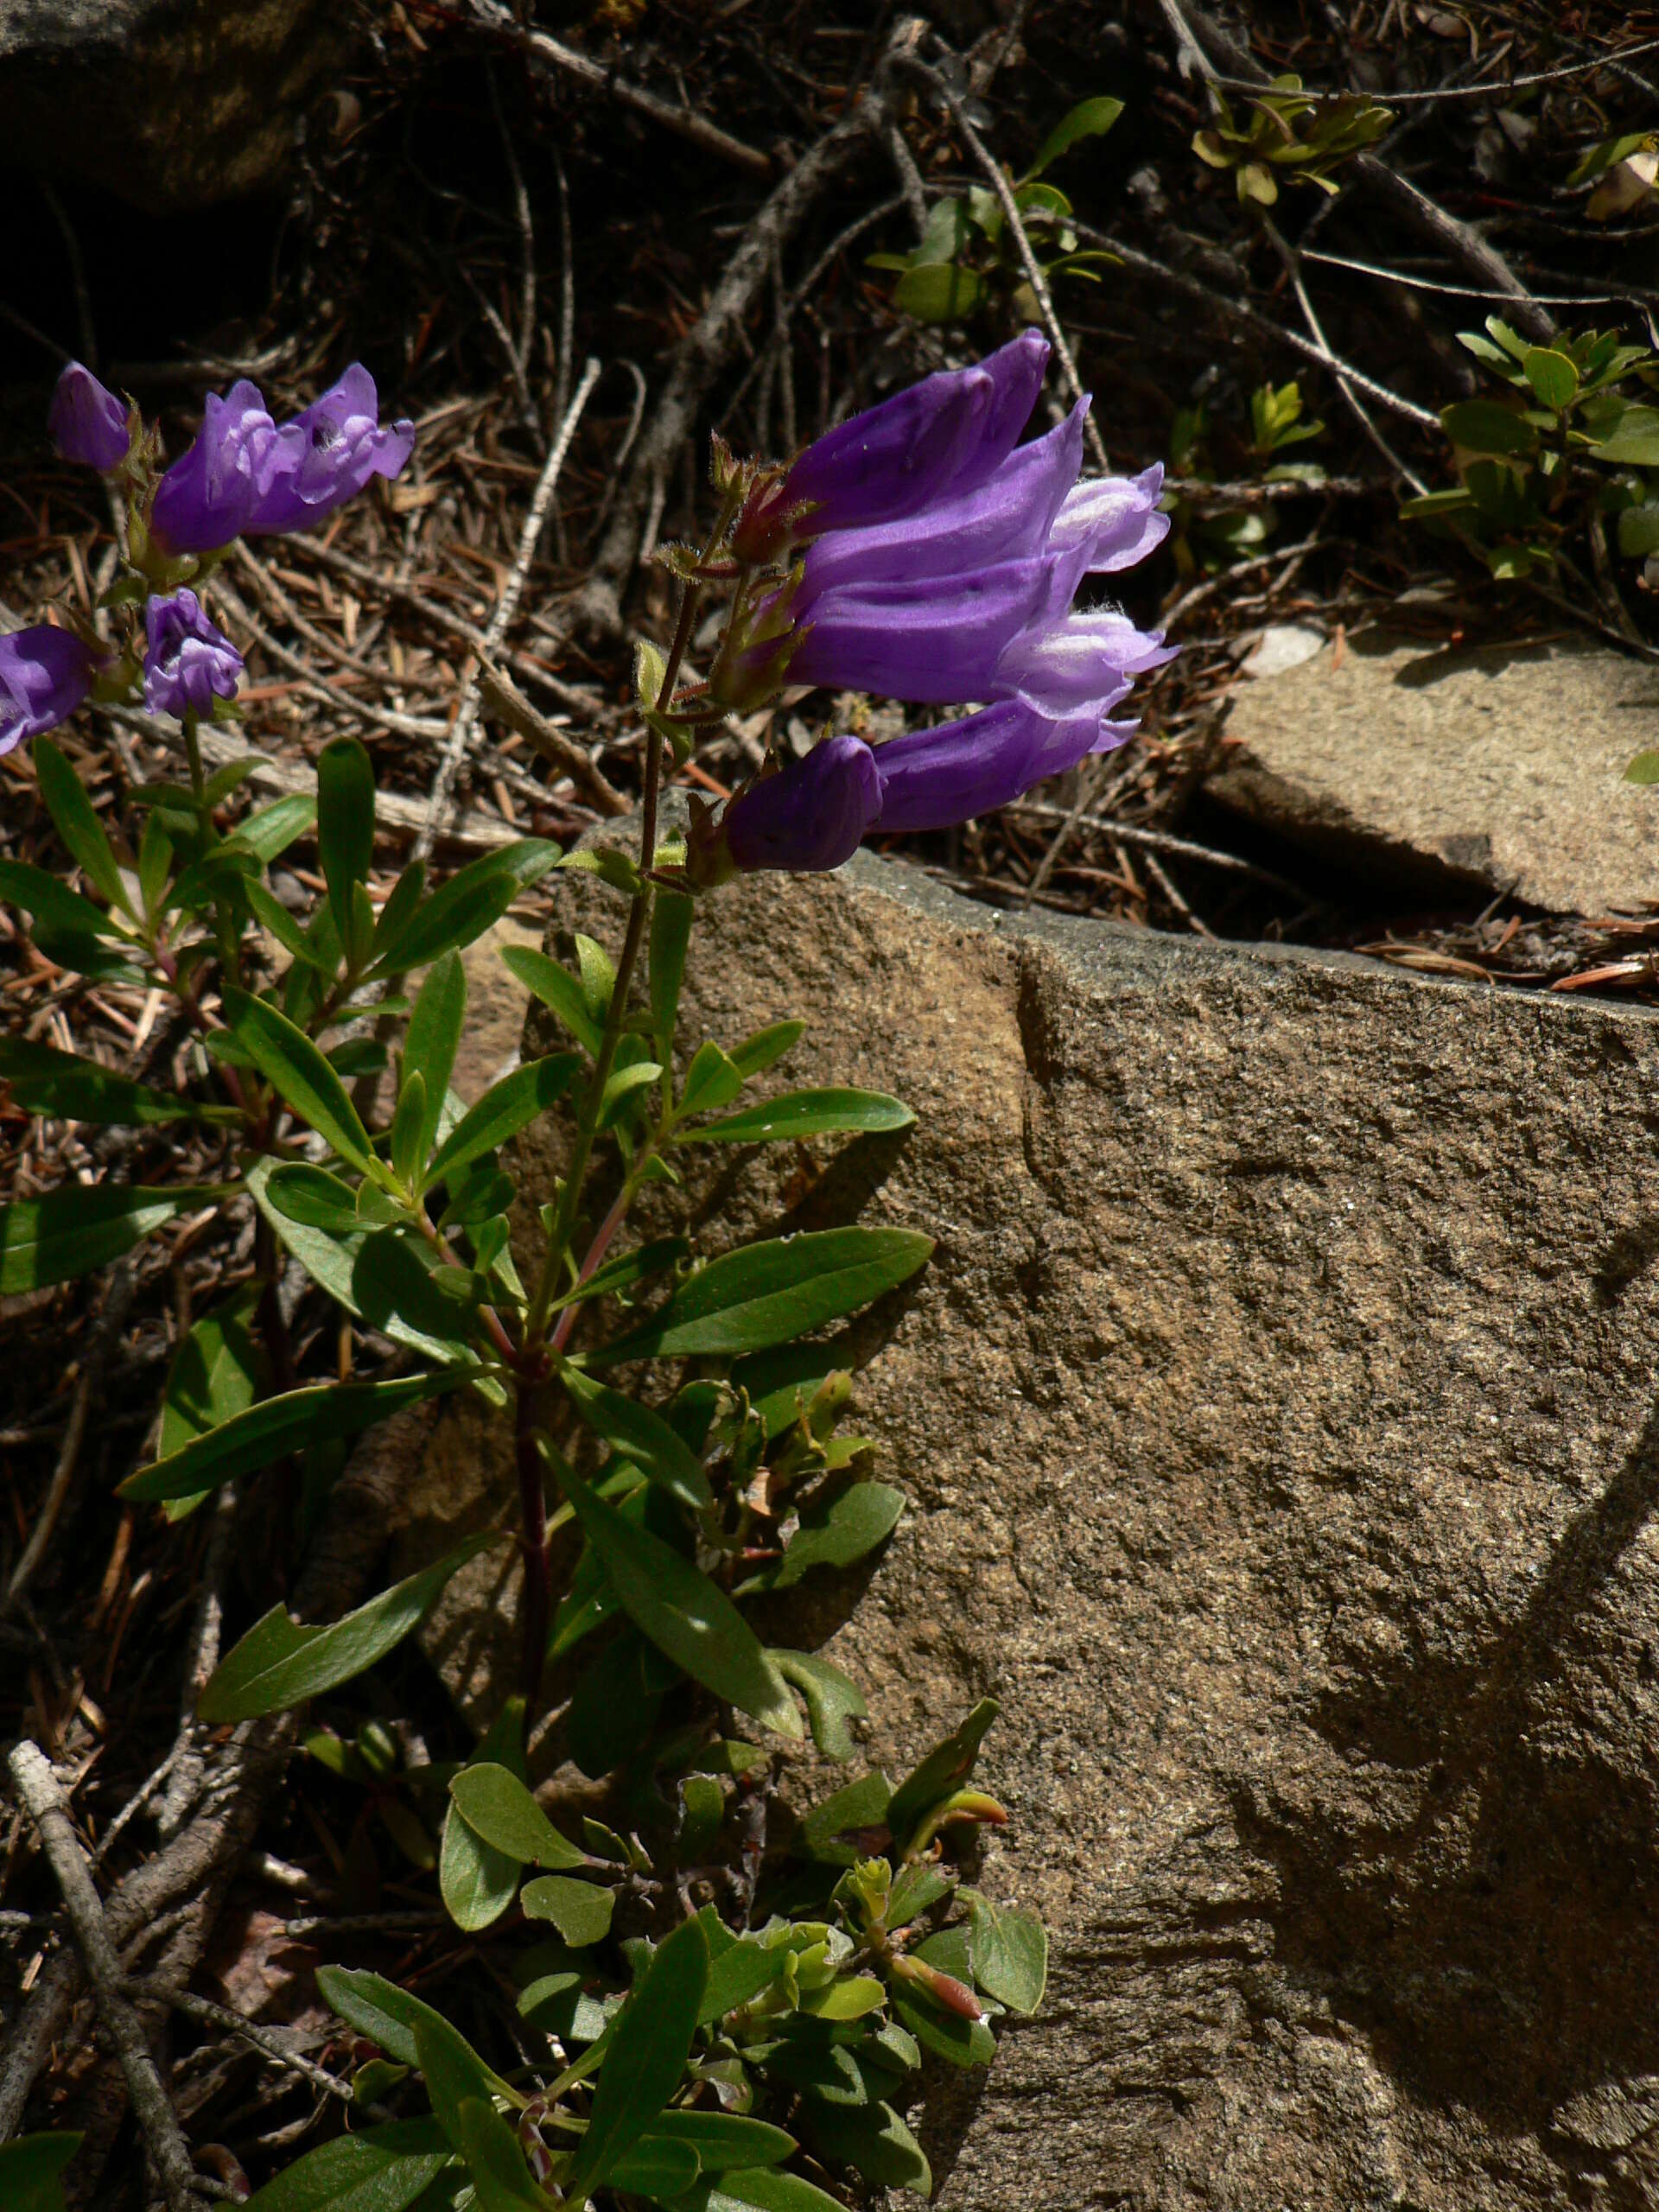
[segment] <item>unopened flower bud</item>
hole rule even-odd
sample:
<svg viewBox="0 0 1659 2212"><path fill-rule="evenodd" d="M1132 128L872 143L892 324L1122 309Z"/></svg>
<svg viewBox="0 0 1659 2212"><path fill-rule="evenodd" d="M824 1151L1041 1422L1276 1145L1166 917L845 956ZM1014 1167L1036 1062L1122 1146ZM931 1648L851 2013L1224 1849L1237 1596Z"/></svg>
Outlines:
<svg viewBox="0 0 1659 2212"><path fill-rule="evenodd" d="M921 1987L940 2007L969 2021L979 2021L984 2015L976 1995L962 1981L920 1959L899 1953L889 1961L891 1970L896 1977Z"/></svg>
<svg viewBox="0 0 1659 2212"><path fill-rule="evenodd" d="M118 467L129 452L130 435L127 406L80 362L71 362L60 375L48 412L48 431L54 447L61 457L107 473Z"/></svg>

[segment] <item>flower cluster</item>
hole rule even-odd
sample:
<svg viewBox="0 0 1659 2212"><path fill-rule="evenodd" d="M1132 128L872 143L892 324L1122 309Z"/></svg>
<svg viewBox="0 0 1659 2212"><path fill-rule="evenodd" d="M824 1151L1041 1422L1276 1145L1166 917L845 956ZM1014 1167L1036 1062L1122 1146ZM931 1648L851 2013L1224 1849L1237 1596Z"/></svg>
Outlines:
<svg viewBox="0 0 1659 2212"><path fill-rule="evenodd" d="M130 556L148 591L142 645L124 657L92 635L40 624L0 639L0 754L69 717L102 680L113 696L130 696L137 683L151 712L203 717L235 696L243 656L207 616L195 591L183 582L241 535L289 533L308 528L365 489L372 475L397 476L410 457L415 429L406 419L381 426L374 380L354 363L332 388L296 416L278 424L253 384L238 381L226 396L208 395L201 431L185 453L152 484L147 457L155 449L137 416L80 363L70 363L58 380L48 420L53 443L62 457L122 478L130 495Z"/></svg>
<svg viewBox="0 0 1659 2212"><path fill-rule="evenodd" d="M748 482L731 535L741 580L732 617L709 684L720 706L750 709L787 681L871 692L922 705L978 701L976 712L875 747L842 734L756 781L734 800L694 858L706 879L737 868L819 869L840 865L869 831L938 829L990 810L1131 734L1135 723L1109 719L1137 677L1173 654L1117 610L1073 612L1072 600L1086 575L1122 570L1147 556L1167 532L1157 466L1132 479L1080 480L1085 398L1058 428L1023 446L1015 445L1041 387L1049 347L1031 331L974 367L931 377L826 435L785 469L760 472Z"/></svg>

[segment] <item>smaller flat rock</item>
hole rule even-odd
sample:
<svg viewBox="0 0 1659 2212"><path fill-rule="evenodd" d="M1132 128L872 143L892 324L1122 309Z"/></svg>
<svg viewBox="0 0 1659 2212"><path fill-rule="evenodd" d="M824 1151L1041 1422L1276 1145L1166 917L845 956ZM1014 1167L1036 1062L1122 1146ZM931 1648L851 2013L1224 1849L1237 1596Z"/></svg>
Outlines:
<svg viewBox="0 0 1659 2212"><path fill-rule="evenodd" d="M1459 880L1555 912L1590 916L1659 906L1659 795L1623 780L1633 755L1659 742L1659 666L1575 642L1447 650L1376 628L1361 632L1277 675L1252 677L1233 695L1224 767L1205 786L1211 795L1281 835L1384 880Z"/></svg>

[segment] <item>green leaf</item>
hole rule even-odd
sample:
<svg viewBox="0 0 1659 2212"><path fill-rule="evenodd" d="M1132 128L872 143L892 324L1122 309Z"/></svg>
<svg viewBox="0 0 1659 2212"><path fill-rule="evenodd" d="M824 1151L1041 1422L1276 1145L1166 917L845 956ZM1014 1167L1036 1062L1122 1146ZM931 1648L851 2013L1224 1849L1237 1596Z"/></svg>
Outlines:
<svg viewBox="0 0 1659 2212"><path fill-rule="evenodd" d="M434 2012L411 2023L417 2062L436 2118L454 2149L466 2152L457 2123L459 2108L465 2098L488 2101L496 2077L461 2032L446 2018Z"/></svg>
<svg viewBox="0 0 1659 2212"><path fill-rule="evenodd" d="M782 1948L768 1948L749 1938L731 1942L730 1947L713 1956L697 2024L707 2026L753 1999L785 1974L789 1954Z"/></svg>
<svg viewBox="0 0 1659 2212"><path fill-rule="evenodd" d="M180 1213L196 1210L219 1195L212 1186L186 1185L166 1191L134 1185L68 1184L40 1198L21 1200L0 1211L0 1294L17 1294L84 1275L117 1258Z"/></svg>
<svg viewBox="0 0 1659 2212"><path fill-rule="evenodd" d="M1123 103L1105 95L1083 101L1072 108L1048 136L1027 175L1027 180L1036 179L1063 153L1084 138L1103 135L1113 127L1123 111Z"/></svg>
<svg viewBox="0 0 1659 2212"><path fill-rule="evenodd" d="M760 2168L779 2164L797 2150L796 2139L783 2129L757 2119L720 2112L671 2108L661 2113L652 2125L646 2141L665 2139L690 2145L703 2171L712 2173L732 2168Z"/></svg>
<svg viewBox="0 0 1659 2212"><path fill-rule="evenodd" d="M988 1699L980 1701L955 1731L942 1742L918 1766L894 1793L887 1810L887 1821L895 1837L902 1838L935 1804L962 1785L972 1772L980 1745L1001 1709L997 1700Z"/></svg>
<svg viewBox="0 0 1659 2212"><path fill-rule="evenodd" d="M131 914L133 904L108 838L86 791L64 754L48 737L36 737L33 751L41 798L67 850L105 900Z"/></svg>
<svg viewBox="0 0 1659 2212"><path fill-rule="evenodd" d="M446 1910L461 1930L474 1935L492 1925L511 1906L518 1888L520 1863L491 1847L471 1828L453 1801L446 1808L440 1841L438 1869L440 1893Z"/></svg>
<svg viewBox="0 0 1659 2212"><path fill-rule="evenodd" d="M708 1974L709 1950L700 1922L685 1921L658 1947L643 1978L620 2014L596 2088L590 2119L564 2188L566 2197L577 2202L593 2193L650 2127L678 2086L693 2040Z"/></svg>
<svg viewBox="0 0 1659 2212"><path fill-rule="evenodd" d="M508 1141L567 1090L582 1065L575 1053L563 1053L520 1065L490 1088L457 1124L429 1163L423 1181L427 1188Z"/></svg>
<svg viewBox="0 0 1659 2212"><path fill-rule="evenodd" d="M309 1385L256 1404L125 1479L118 1488L118 1495L150 1502L195 1494L243 1473L256 1471L292 1453L337 1437L355 1435L407 1407L454 1387L460 1378L451 1371L360 1382Z"/></svg>
<svg viewBox="0 0 1659 2212"><path fill-rule="evenodd" d="M1441 410L1440 420L1447 435L1458 446L1470 452L1522 457L1535 454L1541 442L1539 430L1518 413L1491 400L1478 398L1453 404Z"/></svg>
<svg viewBox="0 0 1659 2212"><path fill-rule="evenodd" d="M296 918L263 882L251 878L244 884L244 893L255 917L295 961L320 975L332 978L338 961L326 957L322 947L308 934Z"/></svg>
<svg viewBox="0 0 1659 2212"><path fill-rule="evenodd" d="M456 2032L433 2008L375 1973L328 1966L317 1969L316 1980L322 1996L338 2015L392 2059L412 2069L421 2064L416 2037L417 2031L433 2024L453 2037ZM477 2062L493 2093L517 2096L480 2062Z"/></svg>
<svg viewBox="0 0 1659 2212"><path fill-rule="evenodd" d="M437 1140L445 1103L465 1022L467 991L465 970L459 955L450 950L433 964L423 981L413 1007L403 1049L403 1065L406 1075L418 1072L423 1078L425 1096L417 1149L419 1160L423 1164Z"/></svg>
<svg viewBox="0 0 1659 2212"><path fill-rule="evenodd" d="M1605 463L1643 467L1659 467L1659 408L1634 404L1625 407L1614 429L1593 447L1594 458Z"/></svg>
<svg viewBox="0 0 1659 2212"><path fill-rule="evenodd" d="M753 1079L786 1055L804 1034L807 1025L799 1020L788 1020L763 1028L731 1050L728 1058L745 1082Z"/></svg>
<svg viewBox="0 0 1659 2212"><path fill-rule="evenodd" d="M377 1181L386 1182L388 1173L375 1157L365 1129L340 1078L315 1043L271 1005L228 985L223 994L226 1017L234 1036L249 1052L257 1067L288 1104L340 1156Z"/></svg>
<svg viewBox="0 0 1659 2212"><path fill-rule="evenodd" d="M63 2212L65 2201L60 2175L78 2152L85 2137L79 2133L51 2130L22 2136L0 2145L0 2201L9 2212Z"/></svg>
<svg viewBox="0 0 1659 2212"><path fill-rule="evenodd" d="M574 1480L567 1487L570 1502L621 1605L645 1637L694 1679L779 1733L796 1739L803 1734L798 1713L779 1675L732 1600L689 1560L646 1529L633 1524L587 1482Z"/></svg>
<svg viewBox="0 0 1659 2212"><path fill-rule="evenodd" d="M872 1855L872 1848L866 1846L862 1831L887 1831L892 1789L885 1777L876 1771L859 1778L814 1808L801 1826L801 1842L809 1855L824 1863L847 1865Z"/></svg>
<svg viewBox="0 0 1659 2212"><path fill-rule="evenodd" d="M851 1565L887 1538L903 1514L905 1494L895 1487L874 1482L856 1482L826 1500L817 1502L804 1511L778 1567L753 1580L754 1586L775 1589L789 1588L813 1567L840 1568Z"/></svg>
<svg viewBox="0 0 1659 2212"><path fill-rule="evenodd" d="M395 934L385 930L385 912L381 917L385 942L376 949L375 967L381 969L394 963L404 970L423 968L448 950L471 944L502 916L519 892L543 876L558 861L559 847L543 840L525 840L486 855L461 869L420 906Z"/></svg>
<svg viewBox="0 0 1659 2212"><path fill-rule="evenodd" d="M899 277L893 293L893 306L923 323L938 324L964 321L976 311L984 296L984 286L980 277L971 270L953 262L914 264Z"/></svg>
<svg viewBox="0 0 1659 2212"><path fill-rule="evenodd" d="M913 1999L908 1987L893 1992L893 2006L901 2024L927 2049L963 2069L988 2064L995 2054L995 2038L985 2019L971 2021Z"/></svg>
<svg viewBox="0 0 1659 2212"><path fill-rule="evenodd" d="M590 1363L647 1357L742 1353L791 1339L859 1309L910 1278L932 1250L932 1240L915 1231L849 1227L760 1243L721 1257L686 1280L642 1329L588 1356Z"/></svg>
<svg viewBox="0 0 1659 2212"><path fill-rule="evenodd" d="M125 943L104 911L52 874L29 863L0 859L0 897L35 916L39 922L74 939L112 938Z"/></svg>
<svg viewBox="0 0 1659 2212"><path fill-rule="evenodd" d="M1544 346L1530 346L1523 357L1521 367L1540 404L1558 412L1570 406L1579 391L1580 376L1573 361L1565 353Z"/></svg>
<svg viewBox="0 0 1659 2212"><path fill-rule="evenodd" d="M649 995L654 1033L660 1059L667 1060L671 1051L691 928L696 902L686 894L658 888L653 904L649 944Z"/></svg>
<svg viewBox="0 0 1659 2212"><path fill-rule="evenodd" d="M688 1255L690 1246L683 1237L670 1237L652 1241L602 1263L585 1282L572 1287L556 1302L559 1307L627 1289L651 1275L673 1267Z"/></svg>
<svg viewBox="0 0 1659 2212"><path fill-rule="evenodd" d="M587 1856L561 1835L521 1778L502 1764L485 1761L463 1767L450 1780L448 1791L470 1827L487 1843L518 1863L560 1869L584 1866Z"/></svg>
<svg viewBox="0 0 1659 2212"><path fill-rule="evenodd" d="M248 2212L404 2212L452 2160L450 2145L433 2121L416 2120L336 2137L300 2158L248 2200Z"/></svg>
<svg viewBox="0 0 1659 2212"><path fill-rule="evenodd" d="M703 2184L676 2202L671 2212L844 2212L839 2202L798 2175L773 2167L727 2171L715 2182Z"/></svg>
<svg viewBox="0 0 1659 2212"><path fill-rule="evenodd" d="M180 1346L172 1364L164 1394L158 1450L166 1458L251 1407L264 1384L267 1365L264 1351L249 1330L259 1298L258 1286L252 1284L199 1318Z"/></svg>
<svg viewBox="0 0 1659 2212"><path fill-rule="evenodd" d="M552 1922L563 1939L574 1948L583 1948L601 1941L609 1931L615 1902L614 1892L591 1881L576 1880L567 1876L550 1875L537 1878L525 1885L520 1902L527 1918Z"/></svg>
<svg viewBox="0 0 1659 2212"><path fill-rule="evenodd" d="M324 1169L304 1162L286 1162L271 1168L265 1186L271 1205L285 1220L344 1235L361 1229L355 1191L341 1179Z"/></svg>
<svg viewBox="0 0 1659 2212"><path fill-rule="evenodd" d="M953 1877L937 1866L925 1863L905 1865L892 1885L884 1919L889 1929L906 1926L947 1895L954 1886Z"/></svg>
<svg viewBox="0 0 1659 2212"><path fill-rule="evenodd" d="M317 805L315 795L308 793L289 793L245 818L237 827L236 842L262 864L268 865L293 842L311 830L316 819Z"/></svg>
<svg viewBox="0 0 1659 2212"><path fill-rule="evenodd" d="M700 1045L688 1068L676 1113L682 1117L717 1109L738 1096L745 1078L736 1062L710 1040Z"/></svg>
<svg viewBox="0 0 1659 2212"><path fill-rule="evenodd" d="M562 1382L582 1420L623 1457L633 1462L687 1509L696 1511L713 1504L712 1494L702 1463L671 1427L652 1409L591 1378L577 1368L566 1363L560 1370Z"/></svg>
<svg viewBox="0 0 1659 2212"><path fill-rule="evenodd" d="M330 1626L301 1625L278 1604L248 1631L217 1668L198 1699L198 1718L208 1724L239 1721L290 1707L359 1675L386 1655L420 1623L451 1576L493 1540L486 1533L468 1538L435 1565L403 1580Z"/></svg>
<svg viewBox="0 0 1659 2212"><path fill-rule="evenodd" d="M618 2160L609 2177L611 2188L625 2196L645 2196L660 2203L677 2200L697 2182L701 2168L696 2152L689 2145L655 2133L642 2139Z"/></svg>
<svg viewBox="0 0 1659 2212"><path fill-rule="evenodd" d="M164 1093L108 1071L95 1061L20 1038L0 1038L0 1077L10 1084L16 1104L26 1111L108 1126L146 1126L190 1119L224 1123L240 1119L233 1109L195 1104L175 1094Z"/></svg>
<svg viewBox="0 0 1659 2212"><path fill-rule="evenodd" d="M343 944L352 942L353 887L366 883L372 860L375 819L375 785L372 766L366 748L354 737L339 737L324 745L317 759L318 849L333 918Z"/></svg>
<svg viewBox="0 0 1659 2212"><path fill-rule="evenodd" d="M677 1135L677 1142L716 1141L748 1142L791 1139L827 1133L893 1131L912 1125L916 1116L899 1101L883 1094L852 1089L823 1088L788 1093Z"/></svg>
<svg viewBox="0 0 1659 2212"><path fill-rule="evenodd" d="M464 2098L455 2113L456 2133L471 2176L477 2212L546 2212L549 2200L534 2182L522 2149L513 2132L489 2103L479 2098Z"/></svg>
<svg viewBox="0 0 1659 2212"><path fill-rule="evenodd" d="M1048 1958L1047 1934L1042 1922L1033 1912L1014 1906L997 1907L978 1892L968 1892L970 1920L969 1942L975 1983L1015 2013L1029 2016L1039 2009L1046 1987Z"/></svg>
<svg viewBox="0 0 1659 2212"><path fill-rule="evenodd" d="M559 963L543 952L526 946L507 946L500 957L510 971L543 1004L549 1007L593 1058L597 1058L602 1042L603 1020L594 1020L581 982Z"/></svg>
<svg viewBox="0 0 1659 2212"><path fill-rule="evenodd" d="M931 2195L932 2179L929 2162L906 2123L890 2105L880 2100L862 2107L835 2107L813 2100L808 2109L808 2126L817 2148L835 2161L855 2167L868 2182L883 2190L906 2190L925 2197Z"/></svg>
<svg viewBox="0 0 1659 2212"><path fill-rule="evenodd" d="M1659 750L1645 750L1637 754L1624 771L1624 779L1642 785L1659 785Z"/></svg>
<svg viewBox="0 0 1659 2212"><path fill-rule="evenodd" d="M819 1750L834 1761L842 1762L852 1758L857 1746L847 1724L851 1718L868 1719L868 1707L855 1684L836 1667L815 1655L774 1648L766 1654L779 1674L801 1691L806 1703L812 1738Z"/></svg>
<svg viewBox="0 0 1659 2212"><path fill-rule="evenodd" d="M1647 504L1625 508L1618 513L1617 523L1618 544L1621 554L1630 558L1643 558L1659 550L1659 504Z"/></svg>

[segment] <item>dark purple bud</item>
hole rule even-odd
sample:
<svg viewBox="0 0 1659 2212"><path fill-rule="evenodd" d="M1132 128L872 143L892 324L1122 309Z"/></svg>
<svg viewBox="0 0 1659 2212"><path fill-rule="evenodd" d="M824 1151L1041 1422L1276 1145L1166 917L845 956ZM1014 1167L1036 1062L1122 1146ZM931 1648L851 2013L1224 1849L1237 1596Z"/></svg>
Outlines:
<svg viewBox="0 0 1659 2212"><path fill-rule="evenodd" d="M157 488L150 520L151 535L162 553L176 556L218 551L243 532L257 503L264 498L296 440L278 430L256 385L242 379L225 396L207 395L201 432L180 460L166 471Z"/></svg>
<svg viewBox="0 0 1659 2212"><path fill-rule="evenodd" d="M378 421L378 396L372 378L361 364L353 364L331 389L281 429L282 462L266 490L256 499L244 527L250 534L286 533L308 528L364 489L372 475L393 478L407 465L416 436L413 423L404 418L382 429Z"/></svg>
<svg viewBox="0 0 1659 2212"><path fill-rule="evenodd" d="M105 472L114 470L126 456L130 442L127 406L82 364L72 361L60 375L48 412L48 433L60 457Z"/></svg>
<svg viewBox="0 0 1659 2212"><path fill-rule="evenodd" d="M41 624L0 637L0 755L10 752L22 742L54 728L73 714L92 690L100 658L73 632Z"/></svg>
<svg viewBox="0 0 1659 2212"><path fill-rule="evenodd" d="M147 650L143 668L145 702L150 711L182 718L188 711L200 716L212 715L214 697L233 698L244 663L242 655L206 615L195 594L186 587L168 596L150 596L146 607Z"/></svg>
<svg viewBox="0 0 1659 2212"><path fill-rule="evenodd" d="M871 749L857 737L842 734L822 741L806 756L755 782L728 806L721 826L732 862L740 871L782 870L795 873L823 871L839 867L855 851L880 804L880 783Z"/></svg>

